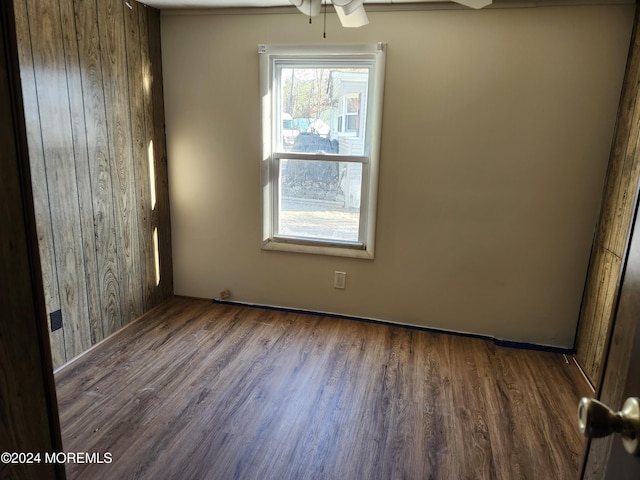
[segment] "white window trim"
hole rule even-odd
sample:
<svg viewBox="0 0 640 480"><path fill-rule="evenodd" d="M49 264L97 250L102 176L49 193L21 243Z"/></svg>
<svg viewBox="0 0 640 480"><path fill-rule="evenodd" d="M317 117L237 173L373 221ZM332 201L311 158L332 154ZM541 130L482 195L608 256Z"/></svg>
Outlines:
<svg viewBox="0 0 640 480"><path fill-rule="evenodd" d="M370 259L374 259L380 143L385 63L385 45L381 43L361 45L327 45L304 46L259 45L260 69L260 83L262 126L261 196L262 210L262 249L267 250L275 250L293 252ZM367 199L361 208L361 225L365 226L362 238L362 248L353 245L341 246L339 242L328 242L318 243L280 238L274 235L274 217L277 207L273 182L277 180L279 155L272 155L275 139L274 124L281 119L272 117L274 97L273 92L274 73L273 68L274 60L280 59L295 60L309 57L329 59L339 57L343 58L375 60L374 74L369 89L372 108L367 109L367 133L370 137L368 143L368 168L363 168L362 198ZM288 153L287 158L308 158L308 155ZM340 161L344 161L342 155Z"/></svg>

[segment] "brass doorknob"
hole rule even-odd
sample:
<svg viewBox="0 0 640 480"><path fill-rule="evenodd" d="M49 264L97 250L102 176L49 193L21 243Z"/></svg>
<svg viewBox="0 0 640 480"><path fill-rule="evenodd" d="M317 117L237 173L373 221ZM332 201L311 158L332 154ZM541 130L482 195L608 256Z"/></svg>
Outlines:
<svg viewBox="0 0 640 480"><path fill-rule="evenodd" d="M578 411L578 423L580 431L584 436L592 438L600 438L615 433L620 434L625 448L632 455L640 455L640 399L632 396L626 400L620 412L615 412L606 405L597 400L584 397L580 400Z"/></svg>

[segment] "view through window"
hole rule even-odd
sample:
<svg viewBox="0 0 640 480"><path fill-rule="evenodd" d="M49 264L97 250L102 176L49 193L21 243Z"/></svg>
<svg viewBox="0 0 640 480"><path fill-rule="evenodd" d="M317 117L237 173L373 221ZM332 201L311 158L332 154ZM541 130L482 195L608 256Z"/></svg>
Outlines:
<svg viewBox="0 0 640 480"><path fill-rule="evenodd" d="M364 138L366 130L366 116L359 113L366 110L367 93L370 73L368 68L346 68L337 66L329 67L303 68L280 68L279 109L282 113L281 154L279 165L279 196L276 235L328 241L342 241L358 243L360 239L360 216L363 173L362 164L368 160L364 156ZM323 156L310 159L288 159L285 152L309 153ZM362 157L345 161L339 156Z"/></svg>
<svg viewBox="0 0 640 480"><path fill-rule="evenodd" d="M377 160L377 146L379 134L379 119L372 113L379 112L381 95L375 87L381 88L381 79L376 75L378 48L373 54L359 55L347 52L343 55L324 56L320 53L305 55L274 55L268 62L268 112L263 108L263 134L267 140L268 182L269 192L264 220L268 230L265 236L268 242L310 245L365 250L372 241L371 235L373 220L369 214L374 207L375 185L371 183L373 165Z"/></svg>

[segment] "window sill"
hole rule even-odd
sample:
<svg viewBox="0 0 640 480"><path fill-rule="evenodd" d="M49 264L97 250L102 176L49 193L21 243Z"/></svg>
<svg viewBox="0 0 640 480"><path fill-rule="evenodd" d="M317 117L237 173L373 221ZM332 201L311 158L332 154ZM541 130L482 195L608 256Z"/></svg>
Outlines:
<svg viewBox="0 0 640 480"><path fill-rule="evenodd" d="M374 257L372 248L365 249L343 248L334 246L312 245L287 242L280 242L268 239L263 242L262 247L263 250L269 250L290 252L311 254L354 258L371 259L375 258Z"/></svg>

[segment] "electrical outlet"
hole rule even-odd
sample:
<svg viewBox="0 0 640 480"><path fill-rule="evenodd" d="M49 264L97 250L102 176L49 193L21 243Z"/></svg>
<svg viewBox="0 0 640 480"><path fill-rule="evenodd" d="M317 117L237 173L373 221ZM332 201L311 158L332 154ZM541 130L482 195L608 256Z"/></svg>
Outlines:
<svg viewBox="0 0 640 480"><path fill-rule="evenodd" d="M63 322L61 310L60 309L50 313L51 331L52 332L53 332L62 328L63 326Z"/></svg>
<svg viewBox="0 0 640 480"><path fill-rule="evenodd" d="M226 300L230 298L231 297L231 293L230 290L226 289L220 292L220 299L222 300Z"/></svg>
<svg viewBox="0 0 640 480"><path fill-rule="evenodd" d="M345 289L346 287L346 272L336 271L335 270L334 277L334 288L339 289Z"/></svg>

